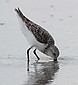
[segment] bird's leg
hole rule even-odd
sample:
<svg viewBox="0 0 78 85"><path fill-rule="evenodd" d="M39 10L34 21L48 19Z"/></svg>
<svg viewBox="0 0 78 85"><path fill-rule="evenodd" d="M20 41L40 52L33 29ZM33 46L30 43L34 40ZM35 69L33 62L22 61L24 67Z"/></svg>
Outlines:
<svg viewBox="0 0 78 85"><path fill-rule="evenodd" d="M36 53L36 48L33 52L39 61L39 59L40 59Z"/></svg>
<svg viewBox="0 0 78 85"><path fill-rule="evenodd" d="M29 62L27 62L27 71L29 71Z"/></svg>
<svg viewBox="0 0 78 85"><path fill-rule="evenodd" d="M27 55L28 61L29 64L29 52L32 48L34 46L30 47L27 51Z"/></svg>

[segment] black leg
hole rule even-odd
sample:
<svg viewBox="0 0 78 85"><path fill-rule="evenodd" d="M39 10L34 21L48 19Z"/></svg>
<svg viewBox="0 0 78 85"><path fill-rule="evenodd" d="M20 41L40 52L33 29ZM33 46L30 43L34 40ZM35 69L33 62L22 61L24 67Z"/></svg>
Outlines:
<svg viewBox="0 0 78 85"><path fill-rule="evenodd" d="M32 47L31 47L27 50L27 54L28 62L29 64L29 52Z"/></svg>
<svg viewBox="0 0 78 85"><path fill-rule="evenodd" d="M27 62L27 71L29 71L29 62Z"/></svg>
<svg viewBox="0 0 78 85"><path fill-rule="evenodd" d="M40 59L36 53L36 48L33 52L39 61L39 59Z"/></svg>

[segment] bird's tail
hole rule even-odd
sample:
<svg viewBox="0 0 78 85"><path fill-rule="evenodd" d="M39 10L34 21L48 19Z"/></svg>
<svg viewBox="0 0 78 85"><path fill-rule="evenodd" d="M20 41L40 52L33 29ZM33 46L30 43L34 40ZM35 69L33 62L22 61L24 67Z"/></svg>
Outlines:
<svg viewBox="0 0 78 85"><path fill-rule="evenodd" d="M24 21L26 20L26 18L18 7L18 9L15 8L16 13L18 14L20 18Z"/></svg>

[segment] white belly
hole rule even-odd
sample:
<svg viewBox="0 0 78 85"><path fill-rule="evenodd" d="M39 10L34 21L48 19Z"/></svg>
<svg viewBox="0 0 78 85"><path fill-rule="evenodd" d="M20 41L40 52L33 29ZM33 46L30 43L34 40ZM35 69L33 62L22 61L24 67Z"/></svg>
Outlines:
<svg viewBox="0 0 78 85"><path fill-rule="evenodd" d="M45 45L37 41L33 34L31 34L33 33L29 31L25 24L21 19L19 16L18 16L20 24L21 28L20 26L21 30L27 39L30 45L33 46L37 47L37 49L42 50L43 50Z"/></svg>

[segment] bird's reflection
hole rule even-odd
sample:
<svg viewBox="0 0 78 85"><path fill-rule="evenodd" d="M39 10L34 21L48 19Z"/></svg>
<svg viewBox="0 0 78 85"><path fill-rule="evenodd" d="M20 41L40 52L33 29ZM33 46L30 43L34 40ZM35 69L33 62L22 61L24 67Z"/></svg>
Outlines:
<svg viewBox="0 0 78 85"><path fill-rule="evenodd" d="M28 74L29 77L28 80L24 85L44 85L53 81L55 77L55 73L58 71L59 67L58 62L48 61L50 62L36 62L33 64L32 65L32 69L29 70L28 68L29 71ZM28 64L28 66L29 66L29 65Z"/></svg>

